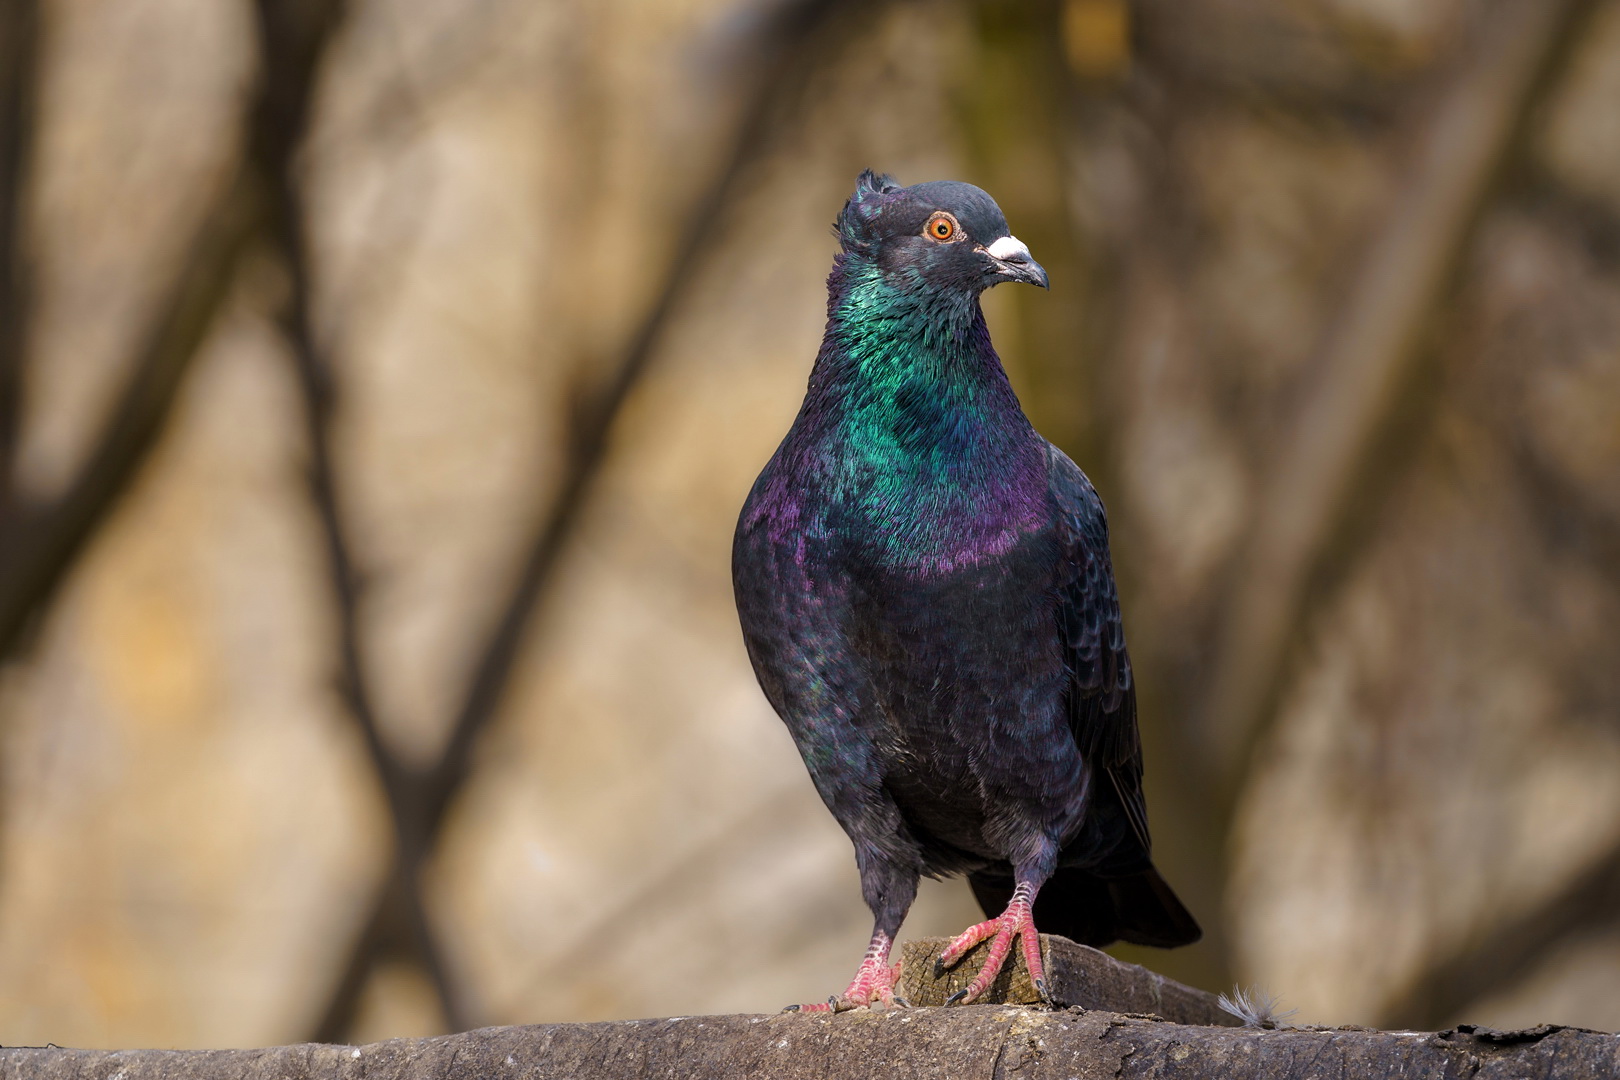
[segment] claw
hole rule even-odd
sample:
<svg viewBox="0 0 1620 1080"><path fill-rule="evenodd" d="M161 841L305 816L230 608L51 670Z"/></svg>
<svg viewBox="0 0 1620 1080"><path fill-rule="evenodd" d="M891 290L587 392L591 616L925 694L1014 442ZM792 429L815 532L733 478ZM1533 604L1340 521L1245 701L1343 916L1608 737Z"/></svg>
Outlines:
<svg viewBox="0 0 1620 1080"><path fill-rule="evenodd" d="M947 1005L972 1002L986 992L1002 969L1016 939L1021 941L1027 969L1038 994L1044 1002L1051 1003L1046 988L1038 933L1033 922L1032 909L1035 889L1025 884L1019 884L1007 908L1000 916L969 928L950 943L936 961L936 973L955 965L973 948L988 939L990 946L981 970L968 986L947 998Z"/></svg>
<svg viewBox="0 0 1620 1080"><path fill-rule="evenodd" d="M783 1012L804 1012L808 1013L825 1012L839 1012L839 998L830 996L825 1002L802 1004L794 1004L784 1007Z"/></svg>
<svg viewBox="0 0 1620 1080"><path fill-rule="evenodd" d="M864 1007L905 1007L907 1003L893 993L899 980L903 964L899 962L891 967L887 963L892 941L882 932L875 934L864 958L854 978L842 994L829 998L826 1003L790 1006L784 1011L827 1012L841 1012Z"/></svg>

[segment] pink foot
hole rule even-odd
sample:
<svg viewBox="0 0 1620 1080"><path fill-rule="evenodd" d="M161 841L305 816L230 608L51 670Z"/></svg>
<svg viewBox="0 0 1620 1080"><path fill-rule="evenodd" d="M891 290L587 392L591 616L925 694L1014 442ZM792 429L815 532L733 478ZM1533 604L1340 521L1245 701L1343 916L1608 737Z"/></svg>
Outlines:
<svg viewBox="0 0 1620 1080"><path fill-rule="evenodd" d="M892 943L886 934L878 933L874 937L853 980L842 994L821 1003L788 1006L785 1011L826 1012L838 1012L871 1005L878 1001L887 1008L906 1005L905 1001L896 997L894 990L899 980L902 964L896 964L891 968L887 962Z"/></svg>
<svg viewBox="0 0 1620 1080"><path fill-rule="evenodd" d="M1043 1000L1048 1000L1038 933L1034 924L1032 912L1034 888L1019 883L1008 906L1000 916L969 928L951 942L936 961L936 972L940 974L960 961L967 952L988 938L992 943L980 972L967 987L948 998L947 1004L970 1003L986 991L1000 972L1010 952L1015 938L1020 939L1026 964L1035 988Z"/></svg>

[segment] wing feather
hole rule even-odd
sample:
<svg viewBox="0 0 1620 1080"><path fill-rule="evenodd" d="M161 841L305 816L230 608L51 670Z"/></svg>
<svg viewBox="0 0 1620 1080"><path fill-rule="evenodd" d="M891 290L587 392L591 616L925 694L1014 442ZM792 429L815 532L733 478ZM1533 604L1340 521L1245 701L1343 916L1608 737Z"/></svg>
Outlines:
<svg viewBox="0 0 1620 1080"><path fill-rule="evenodd" d="M1060 629L1070 671L1068 708L1070 727L1083 756L1106 773L1145 852L1150 850L1142 783L1142 751L1136 716L1136 696L1109 551L1107 522L1102 502L1084 473L1062 451L1048 445L1050 485L1060 515L1059 528L1065 558L1057 585Z"/></svg>

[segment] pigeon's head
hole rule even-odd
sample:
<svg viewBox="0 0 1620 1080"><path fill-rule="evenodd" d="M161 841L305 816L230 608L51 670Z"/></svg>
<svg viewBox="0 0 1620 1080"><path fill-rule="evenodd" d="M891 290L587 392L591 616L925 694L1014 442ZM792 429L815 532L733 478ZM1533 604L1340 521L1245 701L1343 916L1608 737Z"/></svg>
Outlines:
<svg viewBox="0 0 1620 1080"><path fill-rule="evenodd" d="M928 288L975 295L994 285L1012 280L1048 287L1047 273L1033 260L1027 246L1010 234L1004 216L994 200L980 188L958 181L933 181L902 188L891 177L864 171L836 223L836 231L847 258L869 261L882 271L886 279L904 288Z"/></svg>

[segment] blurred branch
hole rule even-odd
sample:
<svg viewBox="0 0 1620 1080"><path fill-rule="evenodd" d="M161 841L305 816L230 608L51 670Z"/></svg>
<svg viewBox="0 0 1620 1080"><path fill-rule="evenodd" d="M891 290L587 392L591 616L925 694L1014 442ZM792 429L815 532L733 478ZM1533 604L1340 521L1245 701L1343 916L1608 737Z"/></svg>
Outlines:
<svg viewBox="0 0 1620 1080"><path fill-rule="evenodd" d="M310 457L308 483L321 525L338 617L342 693L346 705L361 730L382 783L395 829L396 851L413 852L430 843L419 827L419 793L416 779L387 747L366 677L359 619L361 585L342 520L330 437L337 398L331 369L313 329L311 266L307 244L307 213L296 159L308 136L318 67L325 46L345 16L346 4L297 5L278 0L259 0L258 12L268 112L254 153L270 189L270 229L288 273L290 288L281 324L295 360L304 405ZM459 1028L465 1018L429 924L418 881L405 873L417 860L395 857L388 889L390 918L367 927L368 958L388 943L418 959L434 984L447 1020ZM344 972L341 982L356 999L370 966ZM323 1021L323 1031L338 1021L348 1024L348 1015Z"/></svg>
<svg viewBox="0 0 1620 1080"><path fill-rule="evenodd" d="M402 19L398 9L381 4L370 15L384 24L383 31L393 45L397 61L392 75L370 94L370 101L352 124L353 131L397 141L415 133L428 114L422 102L440 100L458 83L486 70L492 51L491 42L503 32L514 33L513 28L503 25L502 17L510 17L513 11L531 12L529 5L513 4L506 0L464 0L448 10L455 12L454 24L431 37L433 66L425 72L416 71L414 59L400 42ZM350 131L339 131L333 136L341 141ZM419 12L407 12L408 17L418 18Z"/></svg>
<svg viewBox="0 0 1620 1080"><path fill-rule="evenodd" d="M1575 243L1610 267L1620 264L1620 211L1608 200L1572 186L1546 168L1527 163L1523 196L1524 202L1543 218L1555 223Z"/></svg>
<svg viewBox="0 0 1620 1080"><path fill-rule="evenodd" d="M1250 540L1225 616L1202 735L1216 768L1216 796L1228 808L1235 800L1253 751L1271 725L1294 649L1309 622L1317 584L1349 555L1336 543L1376 471L1401 467L1389 449L1402 394L1436 358L1421 342L1438 303L1450 285L1479 215L1521 141L1524 128L1594 5L1591 0L1501 0L1481 15L1477 39L1465 51L1464 66L1442 94L1424 126L1409 181L1374 236L1340 314L1326 334L1284 452L1261 494Z"/></svg>
<svg viewBox="0 0 1620 1080"><path fill-rule="evenodd" d="M187 370L230 290L234 267L256 229L260 202L254 176L242 169L225 188L203 220L175 282L139 350L132 373L88 459L62 496L43 508L10 507L0 534L0 657L14 653L32 616L46 604L88 541L122 495L161 434Z"/></svg>
<svg viewBox="0 0 1620 1080"><path fill-rule="evenodd" d="M1213 3L1188 4L1172 0L1131 0L1136 19L1138 56L1154 68L1158 77L1172 80L1197 100L1227 95L1268 99L1310 109L1349 111L1365 116L1388 116L1403 104L1409 69L1400 64L1367 64L1369 34L1354 10L1330 5L1278 3L1267 0L1223 0Z"/></svg>
<svg viewBox="0 0 1620 1080"><path fill-rule="evenodd" d="M1156 611L1162 629L1145 637L1141 668L1161 671L1143 684L1143 736L1151 764L1150 799L1169 823L1158 848L1184 897L1205 920L1206 940L1162 961L1178 978L1213 986L1232 979L1227 905L1231 827L1254 751L1274 723L1297 646L1336 580L1369 537L1373 509L1406 466L1406 451L1431 412L1433 376L1441 356L1425 337L1452 286L1480 215L1508 168L1522 158L1523 131L1578 34L1589 0L1503 0L1479 11L1448 65L1431 74L1426 109L1402 92L1399 114L1411 114L1398 143L1409 152L1406 173L1388 206L1380 208L1334 318L1320 332L1280 447L1263 461L1246 542L1206 604L1201 598ZM1122 271L1149 327L1160 315L1152 290L1176 290L1180 256L1198 225L1173 217L1188 200L1174 173L1176 158L1145 142L1131 156L1142 160L1139 183L1159 185L1139 201L1155 209L1125 239ZM1181 121L1176 104L1199 100L1208 90L1183 88L1171 99L1151 88L1183 79L1172 57L1159 56L1147 84L1133 84L1133 108L1174 144ZM1155 1L1144 15L1143 40L1188 29L1165 18L1173 8ZM1357 110L1354 92L1336 107ZM1130 577L1129 545L1121 564Z"/></svg>
<svg viewBox="0 0 1620 1080"><path fill-rule="evenodd" d="M30 306L30 271L25 239L25 195L29 178L37 116L39 59L42 41L38 0L12 0L0 6L0 505L6 501L12 486L24 357L27 347Z"/></svg>
<svg viewBox="0 0 1620 1080"><path fill-rule="evenodd" d="M452 801L471 772L473 746L500 706L538 602L553 579L559 559L607 457L613 423L644 374L670 320L696 276L696 269L749 167L770 145L770 135L785 109L792 107L811 74L836 54L857 16L867 20L884 5L848 0L794 0L774 10L745 50L758 74L732 142L711 179L690 210L658 293L638 324L608 385L578 414L559 490L535 536L469 681L443 752L432 767L411 779L412 793L396 811L396 827L413 842L400 849L392 878L416 888ZM323 1014L319 1038L334 1038L355 1012L372 951L386 938L384 928L398 908L390 886L378 898L345 966L345 974ZM385 777L393 766L390 752L376 739L371 746Z"/></svg>
<svg viewBox="0 0 1620 1080"><path fill-rule="evenodd" d="M1429 962L1381 1011L1380 1024L1424 1027L1447 1021L1471 1004L1508 989L1530 974L1555 948L1620 922L1620 846L1619 842L1562 883L1558 889L1531 909L1505 915L1496 922L1473 933L1455 948ZM1620 599L1620 521L1596 504L1584 487L1520 442L1513 457L1516 486L1533 504L1533 519L1562 545L1577 544L1581 561L1606 576L1609 593ZM1573 664L1601 663L1601 657L1589 655L1569 658Z"/></svg>
<svg viewBox="0 0 1620 1080"><path fill-rule="evenodd" d="M705 838L681 848L660 852L661 864L632 887L609 896L582 919L573 943L549 962L554 969L567 970L589 963L607 938L619 928L635 922L688 887L696 885L708 894L727 869L746 864L751 853L783 836L793 815L803 808L804 793L798 784L784 784L747 804ZM541 968L533 971L521 990L511 996L514 1001L529 1001L542 992L552 977L549 969Z"/></svg>
<svg viewBox="0 0 1620 1080"><path fill-rule="evenodd" d="M1561 887L1555 894L1530 910L1505 919L1470 936L1465 944L1427 966L1399 995L1382 1009L1380 1025L1422 1029L1446 1021L1468 1006L1515 986L1556 948L1614 923L1620 910L1620 845L1616 845Z"/></svg>
<svg viewBox="0 0 1620 1080"><path fill-rule="evenodd" d="M563 478L548 515L530 545L529 552L468 687L431 790L430 816L437 820L467 775L474 740L499 706L536 602L553 576L557 561L606 457L613 423L646 369L669 320L697 276L695 267L719 231L719 222L738 191L747 167L769 147L771 131L814 71L836 54L831 46L852 31L846 16L869 19L884 6L851 0L795 0L777 9L747 50L763 74L746 109L733 142L712 179L689 213L659 292L631 338L610 383L578 414Z"/></svg>
<svg viewBox="0 0 1620 1080"><path fill-rule="evenodd" d="M163 430L187 371L231 288L237 263L262 224L264 207L260 175L253 165L274 154L275 131L303 107L313 63L297 67L291 78L267 72L251 101L246 139L249 157L238 164L202 217L195 236L137 351L130 375L86 461L60 497L42 507L8 506L0 523L0 657L14 653L31 618L47 603L89 540L128 487ZM287 5L277 24L291 26L294 12L319 11L324 5Z"/></svg>

